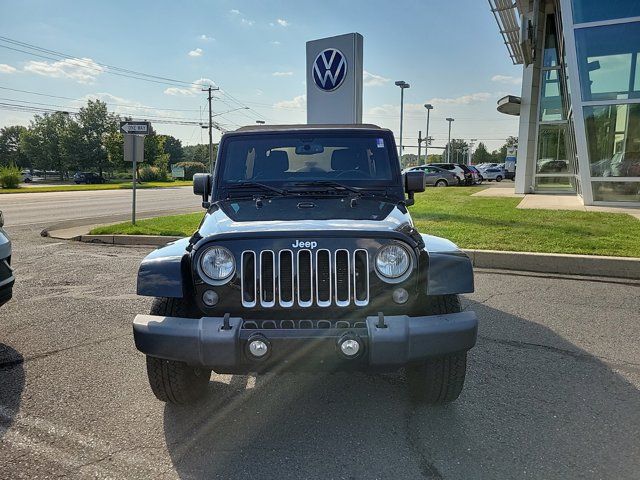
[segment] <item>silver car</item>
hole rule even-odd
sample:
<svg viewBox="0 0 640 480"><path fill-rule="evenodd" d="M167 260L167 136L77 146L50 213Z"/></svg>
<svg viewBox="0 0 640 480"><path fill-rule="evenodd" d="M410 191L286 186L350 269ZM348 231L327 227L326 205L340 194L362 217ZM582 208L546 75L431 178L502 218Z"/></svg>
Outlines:
<svg viewBox="0 0 640 480"><path fill-rule="evenodd" d="M12 290L14 282L13 270L10 265L11 257L11 242L6 231L2 228L4 224L4 218L2 213L0 210L0 306L10 300L12 296Z"/></svg>
<svg viewBox="0 0 640 480"><path fill-rule="evenodd" d="M459 183L458 178L455 173L438 167L426 165L422 165L407 169L406 171L425 171L426 183L427 186L444 187L451 185L456 185Z"/></svg>

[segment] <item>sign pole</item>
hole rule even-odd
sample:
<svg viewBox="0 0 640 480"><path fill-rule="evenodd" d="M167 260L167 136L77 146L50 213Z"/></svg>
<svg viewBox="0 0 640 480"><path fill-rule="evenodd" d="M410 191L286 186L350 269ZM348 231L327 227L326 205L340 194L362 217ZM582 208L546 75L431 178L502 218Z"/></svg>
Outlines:
<svg viewBox="0 0 640 480"><path fill-rule="evenodd" d="M133 182L132 190L133 194L132 199L132 225L135 225L136 221L136 195L137 173L137 162L136 147L133 150L133 163L132 161L133 168L133 172L132 176Z"/></svg>

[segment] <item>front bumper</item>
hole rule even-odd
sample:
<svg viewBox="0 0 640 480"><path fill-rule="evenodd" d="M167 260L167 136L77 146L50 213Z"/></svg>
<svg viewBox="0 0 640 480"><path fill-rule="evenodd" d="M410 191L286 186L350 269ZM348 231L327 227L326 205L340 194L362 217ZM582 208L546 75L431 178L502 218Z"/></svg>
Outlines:
<svg viewBox="0 0 640 480"><path fill-rule="evenodd" d="M199 319L145 315L137 315L133 323L134 338L137 349L148 355L165 359L184 362L190 365L210 368L219 373L242 373L266 370L275 367L282 368L361 369L392 370L436 356L470 349L476 344L478 319L473 311L452 314L416 317L400 316L379 317L375 316L367 317L362 328L273 328L265 329L243 328L243 318L233 317L228 319L226 329L223 317L203 317ZM352 358L347 358L340 353L339 342L347 337L357 339L361 346L360 354ZM265 339L269 346L269 354L260 359L253 358L248 351L248 343L255 338Z"/></svg>

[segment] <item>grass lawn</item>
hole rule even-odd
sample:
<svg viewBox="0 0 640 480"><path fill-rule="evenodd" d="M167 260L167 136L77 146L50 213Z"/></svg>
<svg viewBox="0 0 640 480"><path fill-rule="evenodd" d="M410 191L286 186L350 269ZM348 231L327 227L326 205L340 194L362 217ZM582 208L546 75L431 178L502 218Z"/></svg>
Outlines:
<svg viewBox="0 0 640 480"><path fill-rule="evenodd" d="M640 257L640 221L628 215L596 212L546 210L521 210L516 208L521 198L472 197L471 194L482 189L477 187L454 187L448 188L430 188L424 193L416 196L416 204L409 209L420 232L448 238L463 248L514 251L606 255L634 257ZM142 234L190 236L197 228L204 213L189 214L143 220L134 227L127 223L96 228L90 233L97 234Z"/></svg>
<svg viewBox="0 0 640 480"><path fill-rule="evenodd" d="M0 188L0 194L27 193L37 193L56 192L75 191L98 190L107 190L128 189L132 189L132 182L121 182L117 183L68 185L60 185L40 187L26 187L14 189L4 189ZM191 181L175 181L173 182L146 182L137 186L137 188L145 189L148 188L161 188L187 186L193 185Z"/></svg>

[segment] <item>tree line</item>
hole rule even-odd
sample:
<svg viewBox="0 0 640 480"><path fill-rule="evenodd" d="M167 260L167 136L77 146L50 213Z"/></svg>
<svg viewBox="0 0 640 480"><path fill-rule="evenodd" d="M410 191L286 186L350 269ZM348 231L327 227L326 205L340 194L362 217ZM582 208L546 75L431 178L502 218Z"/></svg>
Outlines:
<svg viewBox="0 0 640 480"><path fill-rule="evenodd" d="M89 171L112 176L119 172L127 172L132 164L124 162L123 151L123 136L119 131L120 116L108 111L106 103L99 100L88 100L87 104L81 108L77 114L71 115L67 112L46 113L34 116L28 127L17 125L0 128L0 166L14 165L21 169L55 172L62 180L77 171ZM203 144L187 146L183 146L180 140L170 135L159 135L152 131L144 140L145 164L142 168L154 168L162 174L168 175L171 165L184 163L193 164L202 164L202 167L195 166L196 170L206 170L209 166L209 157L208 146Z"/></svg>

